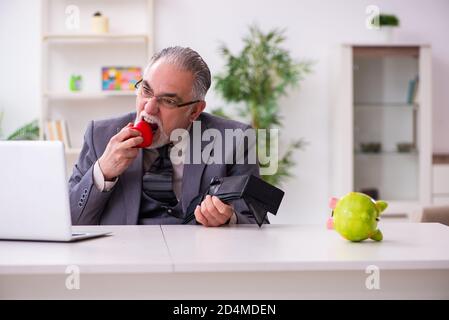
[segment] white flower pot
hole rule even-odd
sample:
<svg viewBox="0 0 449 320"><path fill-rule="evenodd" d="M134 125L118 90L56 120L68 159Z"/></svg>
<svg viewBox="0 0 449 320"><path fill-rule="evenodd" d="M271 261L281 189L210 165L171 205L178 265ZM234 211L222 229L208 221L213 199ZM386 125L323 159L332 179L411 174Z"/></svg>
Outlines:
<svg viewBox="0 0 449 320"><path fill-rule="evenodd" d="M372 32L376 42L383 43L393 43L395 39L395 29L398 27L390 26L383 26L377 29L373 29Z"/></svg>
<svg viewBox="0 0 449 320"><path fill-rule="evenodd" d="M382 32L383 32L384 40L385 42L390 43L394 41L395 29L397 28L393 26L382 26L379 31Z"/></svg>

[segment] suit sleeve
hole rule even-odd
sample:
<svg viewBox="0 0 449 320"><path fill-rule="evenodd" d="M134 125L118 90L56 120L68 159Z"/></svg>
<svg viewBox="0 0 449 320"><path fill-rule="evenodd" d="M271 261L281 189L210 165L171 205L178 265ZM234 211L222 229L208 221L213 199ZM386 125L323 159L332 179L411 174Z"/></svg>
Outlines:
<svg viewBox="0 0 449 320"><path fill-rule="evenodd" d="M227 171L227 176L251 175L251 174L257 177L260 177L258 160L256 163L249 163L248 158L251 158L248 156L250 152L256 152L256 141L253 141L253 143L250 142L244 145L244 159L243 164L239 164L235 163L228 166ZM237 219L236 224L257 224L255 217L247 206L243 199L232 201L232 205L236 214ZM269 220L266 216L263 223L269 224ZM244 138L243 136L239 143L242 144ZM251 127L249 126L244 129L251 129ZM255 158L257 159L257 154Z"/></svg>
<svg viewBox="0 0 449 320"><path fill-rule="evenodd" d="M95 163L98 159L94 146L93 136L94 128L93 120L88 126L84 138L84 143L80 155L69 180L69 194L72 225L97 225L100 221L102 213L112 192L101 192L95 185L93 172Z"/></svg>

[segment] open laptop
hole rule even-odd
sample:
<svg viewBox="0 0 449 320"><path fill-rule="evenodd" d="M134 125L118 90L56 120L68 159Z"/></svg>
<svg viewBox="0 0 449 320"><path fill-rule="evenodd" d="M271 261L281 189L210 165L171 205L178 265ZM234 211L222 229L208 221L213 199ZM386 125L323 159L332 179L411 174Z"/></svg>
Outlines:
<svg viewBox="0 0 449 320"><path fill-rule="evenodd" d="M102 236L109 233L72 232L71 220L64 149L64 145L59 141L0 141L0 239L17 240L59 241L68 242Z"/></svg>

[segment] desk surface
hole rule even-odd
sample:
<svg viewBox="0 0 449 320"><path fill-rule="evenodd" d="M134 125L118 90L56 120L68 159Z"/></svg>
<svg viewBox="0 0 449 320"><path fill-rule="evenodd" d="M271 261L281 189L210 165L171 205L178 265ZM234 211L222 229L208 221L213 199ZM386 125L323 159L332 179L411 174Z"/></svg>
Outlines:
<svg viewBox="0 0 449 320"><path fill-rule="evenodd" d="M265 225L261 229L253 225L241 225L218 228L205 228L201 226L103 226L75 227L74 231L113 231L112 236L73 243L56 243L13 241L0 241L0 274L27 274L64 273L67 266L76 265L85 273L153 273L186 272L269 271L308 271L359 270L373 264L384 270L400 270L449 269L449 228L440 224L388 223L379 225L384 235L384 241L380 242L367 241L360 243L352 243L343 239L334 231L329 231L322 226L278 225Z"/></svg>
<svg viewBox="0 0 449 320"><path fill-rule="evenodd" d="M81 227L73 227L74 231L111 231L114 235L105 237L70 243L49 242L11 241L0 241L0 274L60 273L64 273L67 267L73 265L79 266L83 273L166 272L171 272L173 268L161 231L160 226L148 226L144 227L134 226L110 226L106 227L100 226L85 226Z"/></svg>

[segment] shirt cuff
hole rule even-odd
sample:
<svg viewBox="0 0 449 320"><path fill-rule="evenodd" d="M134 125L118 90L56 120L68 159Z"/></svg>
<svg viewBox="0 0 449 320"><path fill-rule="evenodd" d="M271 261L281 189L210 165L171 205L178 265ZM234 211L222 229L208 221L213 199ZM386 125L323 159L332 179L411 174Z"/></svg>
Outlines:
<svg viewBox="0 0 449 320"><path fill-rule="evenodd" d="M93 177L94 183L97 189L102 192L107 192L111 190L115 185L118 180L118 176L112 181L105 181L104 176L99 165L99 163L97 160L94 165L93 173Z"/></svg>

